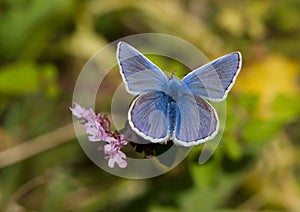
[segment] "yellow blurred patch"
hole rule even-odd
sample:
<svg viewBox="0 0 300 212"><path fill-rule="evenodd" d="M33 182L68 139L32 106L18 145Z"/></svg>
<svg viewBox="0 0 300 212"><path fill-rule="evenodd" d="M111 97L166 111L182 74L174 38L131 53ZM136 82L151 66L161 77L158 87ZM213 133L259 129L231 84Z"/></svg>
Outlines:
<svg viewBox="0 0 300 212"><path fill-rule="evenodd" d="M298 65L290 60L282 56L276 55L269 55L259 62L250 65L244 64L243 63L244 67L242 67L241 73L237 80L236 84L233 88L234 92L242 95L248 93L258 95L260 100L257 110L259 116L261 117L268 118L272 116L272 109L271 109L273 100L280 94L287 95L289 96L299 94L299 88L297 84L297 73Z"/></svg>

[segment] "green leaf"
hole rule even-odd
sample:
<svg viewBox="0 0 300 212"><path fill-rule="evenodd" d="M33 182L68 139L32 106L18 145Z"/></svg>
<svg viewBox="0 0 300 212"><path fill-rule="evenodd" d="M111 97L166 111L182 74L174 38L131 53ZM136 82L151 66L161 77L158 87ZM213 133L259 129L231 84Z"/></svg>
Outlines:
<svg viewBox="0 0 300 212"><path fill-rule="evenodd" d="M175 207L159 206L155 206L157 205L153 206L150 208L150 212L176 212L178 211Z"/></svg>
<svg viewBox="0 0 300 212"><path fill-rule="evenodd" d="M224 138L224 140L226 151L229 157L234 160L238 160L242 157L243 153L242 149L239 143L238 142L237 138L236 138L233 136L227 136L225 137ZM226 141L225 139L226 138Z"/></svg>
<svg viewBox="0 0 300 212"><path fill-rule="evenodd" d="M57 72L55 67L51 65L44 65L40 66L33 63L28 62L20 63L16 63L8 65L0 69L0 93L7 95L17 96L20 95L24 95L24 94L37 92L44 89L48 96L56 96L58 92L58 89L56 81L57 76Z"/></svg>
<svg viewBox="0 0 300 212"><path fill-rule="evenodd" d="M178 198L178 202L180 206L181 210L179 211L220 211L218 210L222 205L226 204L226 200L236 188L242 179L242 175L226 175L220 171L216 176L218 180L212 185L210 185L206 188L202 188L194 187L191 189L181 193L181 194Z"/></svg>
<svg viewBox="0 0 300 212"><path fill-rule="evenodd" d="M15 64L12 64L0 69L0 93L2 93L10 95L18 95L31 92L38 90L39 84L38 69L34 64L30 63L19 63Z"/></svg>
<svg viewBox="0 0 300 212"><path fill-rule="evenodd" d="M194 181L197 187L201 189L211 187L209 186L213 185L216 179L216 167L214 161L212 161L202 165L193 163L194 164L190 165L190 171Z"/></svg>
<svg viewBox="0 0 300 212"><path fill-rule="evenodd" d="M242 131L242 135L245 140L249 142L262 142L271 139L279 130L281 126L281 124L275 120L269 120L253 119L248 122Z"/></svg>
<svg viewBox="0 0 300 212"><path fill-rule="evenodd" d="M300 111L300 100L299 96L294 96L280 95L276 97L273 103L272 108L275 115L276 113L276 119L281 122L284 123L289 122L297 118L298 118Z"/></svg>
<svg viewBox="0 0 300 212"><path fill-rule="evenodd" d="M8 10L4 10L3 14L1 14L0 25L0 55L2 59L11 59L15 57L31 59L36 58L55 35L60 27L68 20L73 11L76 1L66 0L41 1L37 0L32 0L30 1L26 1L26 4L20 4L20 2L11 2Z"/></svg>

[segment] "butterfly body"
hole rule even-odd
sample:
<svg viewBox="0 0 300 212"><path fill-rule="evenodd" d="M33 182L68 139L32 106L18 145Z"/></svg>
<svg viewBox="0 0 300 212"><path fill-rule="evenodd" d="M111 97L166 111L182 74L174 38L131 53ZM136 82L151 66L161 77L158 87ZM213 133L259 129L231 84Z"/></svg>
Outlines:
<svg viewBox="0 0 300 212"><path fill-rule="evenodd" d="M175 100L171 99L169 103L168 111L169 117L168 115L169 124L170 140L173 140L173 135L175 130L177 117L179 116L178 106L176 104Z"/></svg>
<svg viewBox="0 0 300 212"><path fill-rule="evenodd" d="M129 109L128 116L129 123L132 129L138 134L144 138L153 142L165 142L172 139L177 145L190 146L199 144L211 139L217 134L219 127L219 122L217 114L215 110L204 98L213 101L221 101L225 99L237 76L241 66L241 56L239 52L229 54L215 60L191 72L180 81L173 73L169 78L156 66L149 60L134 48L123 42L119 42L118 47L117 59L120 68L120 72L128 92L138 96L132 103Z"/></svg>

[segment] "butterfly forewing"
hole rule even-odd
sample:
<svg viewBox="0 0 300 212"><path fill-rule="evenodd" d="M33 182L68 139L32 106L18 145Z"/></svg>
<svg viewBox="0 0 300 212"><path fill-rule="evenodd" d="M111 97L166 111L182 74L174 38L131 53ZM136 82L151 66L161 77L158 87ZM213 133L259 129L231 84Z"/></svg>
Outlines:
<svg viewBox="0 0 300 212"><path fill-rule="evenodd" d="M121 75L126 85L126 88L129 93L136 95L148 90L152 90L165 91L167 83L168 80L165 74L155 65L138 51L131 46L123 42L119 42L118 47L117 59L119 66Z"/></svg>
<svg viewBox="0 0 300 212"><path fill-rule="evenodd" d="M233 52L235 53L228 54L213 61L193 71L183 78L182 82L187 86L194 95L200 96L208 99L214 101L220 101L226 98L229 91L233 85L241 67L241 54L238 52Z"/></svg>

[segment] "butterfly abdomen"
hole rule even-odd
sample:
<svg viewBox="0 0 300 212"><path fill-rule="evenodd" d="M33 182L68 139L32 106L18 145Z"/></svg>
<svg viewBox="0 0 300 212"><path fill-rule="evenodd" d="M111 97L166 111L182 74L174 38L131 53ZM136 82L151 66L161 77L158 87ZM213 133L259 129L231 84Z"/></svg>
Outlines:
<svg viewBox="0 0 300 212"><path fill-rule="evenodd" d="M170 97L170 101L168 107L168 111L169 127L170 137L171 141L173 138L173 134L175 130L176 125L176 121L179 111L178 112L178 107L175 101Z"/></svg>

